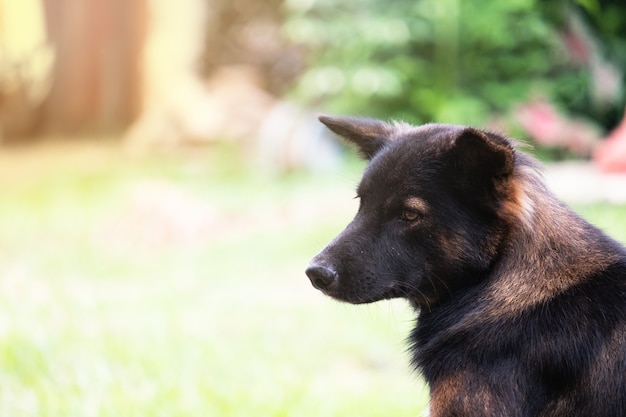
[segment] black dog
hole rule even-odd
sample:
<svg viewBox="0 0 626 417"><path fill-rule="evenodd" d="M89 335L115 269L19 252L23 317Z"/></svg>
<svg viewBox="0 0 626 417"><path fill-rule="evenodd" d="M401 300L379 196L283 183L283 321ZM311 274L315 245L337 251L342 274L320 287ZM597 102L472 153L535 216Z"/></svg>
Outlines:
<svg viewBox="0 0 626 417"><path fill-rule="evenodd" d="M419 312L419 320L410 337L415 367L422 373L431 389L430 417L495 416L626 417L626 249L573 213L544 186L535 161L517 149L511 141L497 134L460 126L431 124L418 127L356 118L333 118L324 116L319 119L333 131L354 144L369 162L357 191L361 203L355 219L311 263L306 272L314 287L336 299L352 303L366 303L397 297L406 298Z"/></svg>

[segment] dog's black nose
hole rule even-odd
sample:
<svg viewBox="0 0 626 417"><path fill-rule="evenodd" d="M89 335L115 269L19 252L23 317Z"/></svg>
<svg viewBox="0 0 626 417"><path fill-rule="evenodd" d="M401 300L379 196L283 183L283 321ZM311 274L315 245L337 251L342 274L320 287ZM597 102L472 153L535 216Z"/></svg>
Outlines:
<svg viewBox="0 0 626 417"><path fill-rule="evenodd" d="M305 273L309 278L313 286L317 289L322 290L327 288L336 280L338 275L336 271L327 267L315 264L311 264L306 270Z"/></svg>

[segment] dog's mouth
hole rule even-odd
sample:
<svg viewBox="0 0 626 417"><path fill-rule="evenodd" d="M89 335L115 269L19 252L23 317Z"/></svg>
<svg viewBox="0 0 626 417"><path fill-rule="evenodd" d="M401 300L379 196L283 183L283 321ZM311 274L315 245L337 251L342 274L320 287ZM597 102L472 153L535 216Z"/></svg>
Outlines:
<svg viewBox="0 0 626 417"><path fill-rule="evenodd" d="M354 304L366 304L376 302L381 300L395 298L391 293L387 294L370 294L356 293L352 291L342 289L339 285L325 288L316 288L325 295L330 297L338 301Z"/></svg>
<svg viewBox="0 0 626 417"><path fill-rule="evenodd" d="M395 297L391 295L369 296L356 296L348 295L340 293L335 293L331 291L322 291L325 295L329 296L338 301L344 302L357 305L360 304L368 304L383 300L395 298Z"/></svg>
<svg viewBox="0 0 626 417"><path fill-rule="evenodd" d="M336 300L353 304L367 304L376 302L384 300L389 300L402 297L402 293L394 289L390 289L379 293L352 295L351 293L347 293L327 291L322 291L324 294L329 296Z"/></svg>

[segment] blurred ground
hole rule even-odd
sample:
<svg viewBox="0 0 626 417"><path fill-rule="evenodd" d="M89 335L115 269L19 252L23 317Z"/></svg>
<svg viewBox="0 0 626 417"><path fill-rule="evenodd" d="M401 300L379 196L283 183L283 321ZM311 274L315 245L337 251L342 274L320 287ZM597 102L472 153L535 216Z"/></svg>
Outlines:
<svg viewBox="0 0 626 417"><path fill-rule="evenodd" d="M600 171L596 165L585 162L572 162L552 163L547 165L544 174L549 187L564 200L570 203L591 203L595 202L626 203L626 173L608 173Z"/></svg>
<svg viewBox="0 0 626 417"><path fill-rule="evenodd" d="M273 177L261 176L241 162L242 156L229 147L196 148L181 152L138 157L128 156L114 141L94 140L0 150L0 370L0 417L40 417L141 415L146 416L341 416L415 415L426 406L427 391L407 367L403 341L414 316L401 301L355 309L336 303L313 290L303 271L311 256L346 223L355 210L352 194L360 167L346 165L341 172L319 177L297 173ZM375 397L364 407L361 399Z"/></svg>

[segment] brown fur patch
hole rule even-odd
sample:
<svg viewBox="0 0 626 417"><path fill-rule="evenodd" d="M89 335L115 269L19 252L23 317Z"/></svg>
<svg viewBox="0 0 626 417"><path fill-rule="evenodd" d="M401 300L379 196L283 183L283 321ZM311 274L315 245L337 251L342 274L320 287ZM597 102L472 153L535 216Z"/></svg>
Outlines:
<svg viewBox="0 0 626 417"><path fill-rule="evenodd" d="M431 388L430 417L446 417L456 415L462 416L479 415L493 415L494 411L498 409L493 393L483 387L480 381L476 381L476 375L462 371L447 375L439 379ZM481 411L475 408L476 403L481 404Z"/></svg>
<svg viewBox="0 0 626 417"><path fill-rule="evenodd" d="M589 230L584 227L584 223L547 190L534 163L528 159L518 165L512 178L507 185L508 197L503 201L501 216L508 221L510 229L509 235L504 238L509 243L504 249L503 261L495 272L482 300L478 300L477 307L462 323L458 323L459 328L470 324L474 325L512 317L527 309L545 302L581 282L583 278L606 268L620 259L618 253L606 254L595 246L590 247L587 243ZM568 230L567 239L563 239L562 230Z"/></svg>

